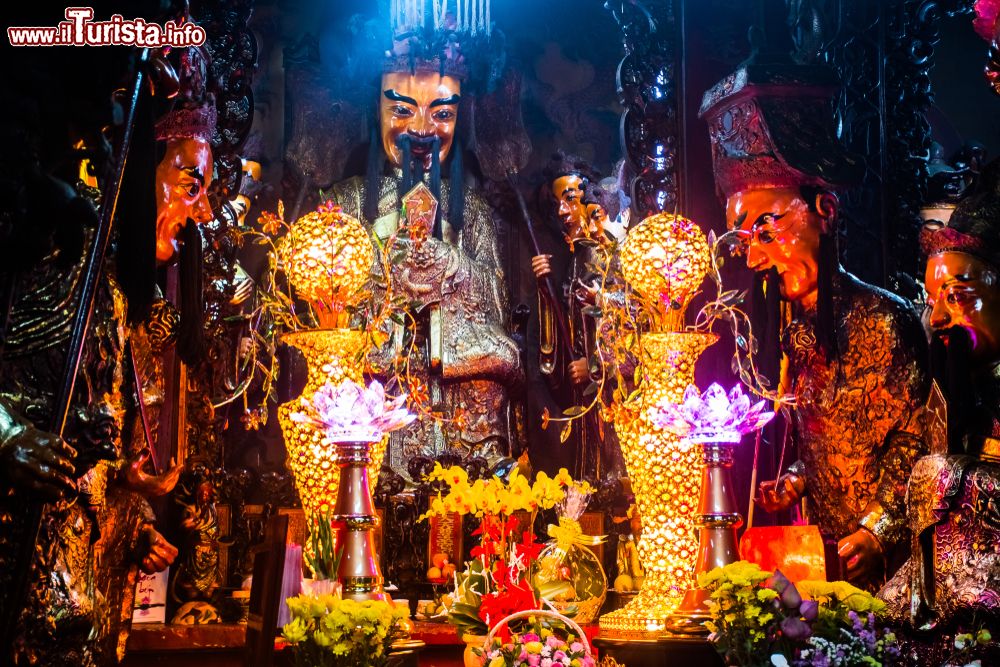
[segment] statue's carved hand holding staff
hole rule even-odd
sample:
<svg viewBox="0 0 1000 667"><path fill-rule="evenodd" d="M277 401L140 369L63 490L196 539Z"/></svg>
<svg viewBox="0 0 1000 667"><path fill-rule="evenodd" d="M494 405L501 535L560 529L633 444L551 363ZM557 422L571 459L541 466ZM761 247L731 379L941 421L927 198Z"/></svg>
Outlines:
<svg viewBox="0 0 1000 667"><path fill-rule="evenodd" d="M755 502L768 512L774 512L786 509L793 506L805 496L806 488L806 481L803 474L791 471L781 475L777 480L761 482Z"/></svg>
<svg viewBox="0 0 1000 667"><path fill-rule="evenodd" d="M72 461L77 455L77 451L62 439L54 434L39 430L17 416L4 405L0 404L0 474L13 488L33 493L46 501L54 501L76 494L76 485L74 481L76 471Z"/></svg>

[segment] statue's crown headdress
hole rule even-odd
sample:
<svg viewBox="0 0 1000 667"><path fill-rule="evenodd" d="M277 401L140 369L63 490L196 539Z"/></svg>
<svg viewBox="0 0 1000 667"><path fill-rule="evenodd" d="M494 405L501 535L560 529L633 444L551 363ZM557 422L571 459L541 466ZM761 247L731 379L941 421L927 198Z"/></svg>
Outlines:
<svg viewBox="0 0 1000 667"><path fill-rule="evenodd" d="M946 225L935 221L925 224L920 233L920 243L923 254L929 256L944 252L963 252L977 257L1000 269L1000 161L994 160L985 166L959 202Z"/></svg>
<svg viewBox="0 0 1000 667"><path fill-rule="evenodd" d="M471 75L469 58L490 50L493 34L491 11L491 0L389 0L388 12L392 38L391 47L387 49L382 72L410 72L433 71L465 80Z"/></svg>
<svg viewBox="0 0 1000 667"><path fill-rule="evenodd" d="M158 140L197 138L210 141L216 131L217 117L214 94L209 91L209 78L208 74L209 58L208 52L203 47L191 47L177 50L178 65L177 70L180 82L180 89L175 99L173 108L162 116L155 125L155 135Z"/></svg>

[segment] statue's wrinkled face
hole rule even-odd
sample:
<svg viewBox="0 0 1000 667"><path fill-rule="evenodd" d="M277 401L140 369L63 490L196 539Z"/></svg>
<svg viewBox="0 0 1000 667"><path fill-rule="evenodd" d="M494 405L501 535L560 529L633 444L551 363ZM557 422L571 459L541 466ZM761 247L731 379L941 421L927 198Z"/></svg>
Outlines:
<svg viewBox="0 0 1000 667"><path fill-rule="evenodd" d="M432 150L435 137L439 142L438 152L441 163L447 158L453 143L456 127L461 89L460 81L454 77L430 72L393 72L383 74L381 90L380 112L381 134L384 151L393 165L397 167L402 166L402 151L399 145L399 138L405 135L410 138L413 159L422 161L425 169L429 170L432 163Z"/></svg>
<svg viewBox="0 0 1000 667"><path fill-rule="evenodd" d="M958 326L967 330L972 340L972 359L980 363L990 363L1000 360L1000 275L996 268L976 257L962 252L948 251L933 255L928 259L925 274L925 286L927 293L928 322L932 330L938 331Z"/></svg>
<svg viewBox="0 0 1000 667"><path fill-rule="evenodd" d="M199 138L169 139L165 155L156 168L157 215L156 226L156 258L158 263L165 264L171 261L178 252L178 236L189 218L199 224L212 220L212 213L206 192L212 181L213 165L212 151L208 142Z"/></svg>
<svg viewBox="0 0 1000 667"><path fill-rule="evenodd" d="M773 267L779 272L781 296L790 301L814 303L817 294L820 237L826 230L826 219L811 211L796 188L750 190L734 193L727 201L727 224L730 230L739 230L748 268L757 271L766 271Z"/></svg>
<svg viewBox="0 0 1000 667"><path fill-rule="evenodd" d="M567 243L572 244L577 240L588 237L590 226L588 218L587 207L583 202L585 179L577 174L566 174L553 180L551 186L552 194L558 205L558 215L563 226L564 233Z"/></svg>

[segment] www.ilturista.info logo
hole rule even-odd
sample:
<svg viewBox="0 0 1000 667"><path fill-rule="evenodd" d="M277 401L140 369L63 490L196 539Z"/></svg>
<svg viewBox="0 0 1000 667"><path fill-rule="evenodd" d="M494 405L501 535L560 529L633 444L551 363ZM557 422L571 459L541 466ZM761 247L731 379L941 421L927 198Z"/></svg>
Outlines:
<svg viewBox="0 0 1000 667"><path fill-rule="evenodd" d="M180 22L168 21L162 26L140 18L124 19L121 15L115 14L107 21L93 21L95 11L90 7L71 7L65 9L65 20L52 27L7 27L8 40L12 46L94 46L119 45L155 48L168 46L177 47L199 46L205 43L206 35L205 29L189 21Z"/></svg>

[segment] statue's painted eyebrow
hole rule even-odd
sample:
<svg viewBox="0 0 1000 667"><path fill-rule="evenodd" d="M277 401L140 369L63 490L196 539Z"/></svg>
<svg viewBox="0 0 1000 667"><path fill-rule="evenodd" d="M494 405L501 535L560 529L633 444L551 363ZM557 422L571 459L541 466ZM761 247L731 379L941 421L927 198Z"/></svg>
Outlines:
<svg viewBox="0 0 1000 667"><path fill-rule="evenodd" d="M384 96L391 101L401 102L410 104L414 106L418 106L417 102L414 98L402 95L393 89L388 89L384 91Z"/></svg>
<svg viewBox="0 0 1000 667"><path fill-rule="evenodd" d="M201 171L197 166L193 166L189 167L182 167L181 170L194 178L204 185L204 176Z"/></svg>
<svg viewBox="0 0 1000 667"><path fill-rule="evenodd" d="M459 94L454 94L449 97L445 98L440 98L433 101L430 105L431 108L438 106L453 105L457 105L460 101L461 98Z"/></svg>
<svg viewBox="0 0 1000 667"><path fill-rule="evenodd" d="M759 215L752 225L754 229L762 225L776 222L785 216L785 213L777 214L773 212L766 212Z"/></svg>

